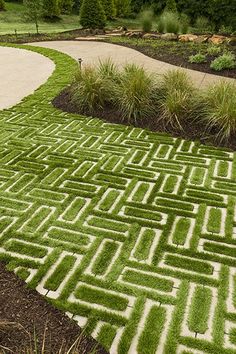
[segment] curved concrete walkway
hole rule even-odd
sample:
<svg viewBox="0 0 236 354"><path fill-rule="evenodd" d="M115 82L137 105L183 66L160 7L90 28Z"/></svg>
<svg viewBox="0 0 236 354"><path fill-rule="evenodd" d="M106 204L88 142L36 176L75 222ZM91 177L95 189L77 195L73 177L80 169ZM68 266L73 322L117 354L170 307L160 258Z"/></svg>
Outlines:
<svg viewBox="0 0 236 354"><path fill-rule="evenodd" d="M16 48L4 47L0 47L0 110L2 109L9 108L20 102L23 98L34 92L39 86L45 82L52 73L55 67L54 63L47 58L37 53Z"/></svg>
<svg viewBox="0 0 236 354"><path fill-rule="evenodd" d="M149 71L158 74L162 74L171 69L179 69L179 67L153 59L133 49L108 43L92 41L89 41L60 41L42 42L32 43L31 45L55 49L59 51L67 54L76 59L82 58L84 64L98 64L99 59L103 60L110 57L119 67L127 63L135 63L143 66ZM211 84L219 81L223 79L221 76L213 75L187 69L183 69L189 74L196 86L196 87L203 88ZM234 79L225 78L225 80L235 82Z"/></svg>

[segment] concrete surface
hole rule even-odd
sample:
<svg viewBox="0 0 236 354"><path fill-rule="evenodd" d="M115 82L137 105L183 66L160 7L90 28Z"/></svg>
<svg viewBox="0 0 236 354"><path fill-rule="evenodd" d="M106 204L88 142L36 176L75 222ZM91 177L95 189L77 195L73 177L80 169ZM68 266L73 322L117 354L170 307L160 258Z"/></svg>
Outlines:
<svg viewBox="0 0 236 354"><path fill-rule="evenodd" d="M45 82L52 73L55 67L54 63L49 59L37 53L16 48L4 47L0 47L0 109L10 108L20 102L25 97L32 93Z"/></svg>
<svg viewBox="0 0 236 354"><path fill-rule="evenodd" d="M149 71L158 74L162 74L171 69L179 69L179 67L153 59L133 49L112 44L109 43L99 42L88 40L90 41L60 41L42 42L32 43L31 45L55 49L59 51L67 54L76 59L81 58L83 59L83 64L98 64L99 60L110 58L120 67L127 63L135 63L142 66ZM218 76L187 69L183 69L188 73L197 87L204 88L211 84L224 79L222 76ZM234 79L225 78L225 80L235 82Z"/></svg>

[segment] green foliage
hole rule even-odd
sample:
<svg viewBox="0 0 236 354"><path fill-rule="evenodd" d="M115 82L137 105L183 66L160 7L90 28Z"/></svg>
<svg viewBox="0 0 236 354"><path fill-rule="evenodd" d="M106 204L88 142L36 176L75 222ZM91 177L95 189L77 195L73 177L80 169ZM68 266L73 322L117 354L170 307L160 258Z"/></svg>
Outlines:
<svg viewBox="0 0 236 354"><path fill-rule="evenodd" d="M83 28L93 28L91 29L100 28L104 28L106 23L106 18L104 10L100 2L100 0L83 0L83 2L80 11L80 22Z"/></svg>
<svg viewBox="0 0 236 354"><path fill-rule="evenodd" d="M213 61L212 62L210 66L212 70L219 71L229 69L233 69L236 67L236 63L235 56L234 54L230 52L226 52L217 58Z"/></svg>
<svg viewBox="0 0 236 354"><path fill-rule="evenodd" d="M115 0L115 4L117 16L120 17L128 17L130 15L131 11L131 0Z"/></svg>
<svg viewBox="0 0 236 354"><path fill-rule="evenodd" d="M114 18L116 14L116 10L114 2L114 0L101 0L102 6L103 4L103 8L105 12L105 14L107 19L112 19Z"/></svg>
<svg viewBox="0 0 236 354"><path fill-rule="evenodd" d="M113 83L121 81L120 80L120 74L116 66L112 61L110 58L108 60L102 61L99 62L98 71L99 75L104 79L111 80Z"/></svg>
<svg viewBox="0 0 236 354"><path fill-rule="evenodd" d="M215 126L217 129L217 137L220 141L227 140L236 134L236 85L222 81L222 83L211 86L204 95L205 108L205 112L204 119L207 124L207 129L212 130Z"/></svg>
<svg viewBox="0 0 236 354"><path fill-rule="evenodd" d="M4 0L0 0L0 11L4 11L6 9L5 2Z"/></svg>
<svg viewBox="0 0 236 354"><path fill-rule="evenodd" d="M198 33L205 33L209 31L210 29L210 24L208 18L204 17L205 16L201 16L197 18L195 23L195 27Z"/></svg>
<svg viewBox="0 0 236 354"><path fill-rule="evenodd" d="M202 63L206 62L206 55L205 55L201 53L198 53L189 57L189 62L192 63Z"/></svg>
<svg viewBox="0 0 236 354"><path fill-rule="evenodd" d="M147 11L142 12L141 16L142 30L145 32L150 32L152 30L153 18L153 12L150 10L145 10Z"/></svg>
<svg viewBox="0 0 236 354"><path fill-rule="evenodd" d="M155 94L156 88L155 80L150 75L146 73L144 69L139 67L135 65L127 65L124 70L123 74L121 76L121 81L117 86L116 84L114 101L122 115L123 119L129 122L135 121L136 122L144 119L151 116L153 112L154 107L153 100Z"/></svg>
<svg viewBox="0 0 236 354"><path fill-rule="evenodd" d="M170 12L177 12L177 6L175 0L167 0L166 3L165 11Z"/></svg>
<svg viewBox="0 0 236 354"><path fill-rule="evenodd" d="M56 18L60 16L60 13L59 0L43 0L43 13L44 17L51 19L52 19Z"/></svg>
<svg viewBox="0 0 236 354"><path fill-rule="evenodd" d="M158 30L160 33L164 33L165 29L165 23L164 16L160 16L158 20L157 26Z"/></svg>
<svg viewBox="0 0 236 354"><path fill-rule="evenodd" d="M214 45L212 45L207 48L207 53L212 56L216 56L218 55L222 52L222 48L220 46Z"/></svg>
<svg viewBox="0 0 236 354"><path fill-rule="evenodd" d="M180 24L178 14L173 12L164 12L163 16L162 14L165 30L165 32L170 33L175 33L175 34L179 33L180 29Z"/></svg>
<svg viewBox="0 0 236 354"><path fill-rule="evenodd" d="M176 128L182 129L182 122L189 118L190 113L194 111L194 98L196 95L195 90L192 83L185 72L181 70L171 70L163 76L160 93L159 102L160 112L161 110L160 118L165 124L169 124L173 127L178 127Z"/></svg>
<svg viewBox="0 0 236 354"><path fill-rule="evenodd" d="M59 0L59 4L60 10L62 14L71 14L73 9L74 3L74 1L72 0Z"/></svg>
<svg viewBox="0 0 236 354"><path fill-rule="evenodd" d="M85 66L82 70L79 69L76 75L72 93L72 100L79 108L83 112L87 112L92 115L96 110L104 108L106 102L108 102L112 93L111 87L107 78L100 74L99 70L95 68L89 66Z"/></svg>
<svg viewBox="0 0 236 354"><path fill-rule="evenodd" d="M25 18L30 20L34 22L36 27L36 32L39 33L39 20L43 13L43 4L42 0L24 0L25 9L24 16Z"/></svg>
<svg viewBox="0 0 236 354"><path fill-rule="evenodd" d="M189 31L190 21L189 17L185 14L184 13L180 15L180 30L182 34L186 34Z"/></svg>

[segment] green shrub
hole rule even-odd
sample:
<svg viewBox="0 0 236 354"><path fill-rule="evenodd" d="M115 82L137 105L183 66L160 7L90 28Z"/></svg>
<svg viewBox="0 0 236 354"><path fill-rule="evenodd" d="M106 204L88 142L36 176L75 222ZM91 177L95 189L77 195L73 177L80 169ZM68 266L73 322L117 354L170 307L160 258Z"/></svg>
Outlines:
<svg viewBox="0 0 236 354"><path fill-rule="evenodd" d="M44 17L51 19L52 19L56 18L60 16L60 11L59 0L43 0L43 13Z"/></svg>
<svg viewBox="0 0 236 354"><path fill-rule="evenodd" d="M128 17L131 13L131 0L115 0L115 4L117 16L120 17Z"/></svg>
<svg viewBox="0 0 236 354"><path fill-rule="evenodd" d="M74 1L72 0L59 0L59 4L60 10L62 14L71 14L74 4Z"/></svg>
<svg viewBox="0 0 236 354"><path fill-rule="evenodd" d="M4 11L6 9L5 5L5 1L4 0L0 0L0 11Z"/></svg>
<svg viewBox="0 0 236 354"><path fill-rule="evenodd" d="M177 6L175 0L167 0L166 3L165 11L170 12L177 12Z"/></svg>
<svg viewBox="0 0 236 354"><path fill-rule="evenodd" d="M77 71L75 78L75 83L74 83L71 95L71 101L78 107L80 111L86 113L93 114L96 110L103 109L105 105L109 101L112 94L112 88L108 79L103 77L95 67L85 66Z"/></svg>
<svg viewBox="0 0 236 354"><path fill-rule="evenodd" d="M114 2L114 0L100 0L103 6L103 8L105 12L106 18L109 19L109 20L114 18L116 14L116 10Z"/></svg>
<svg viewBox="0 0 236 354"><path fill-rule="evenodd" d="M181 70L171 70L164 75L162 80L158 102L160 110L160 118L165 125L170 124L173 128L182 129L182 123L188 119L195 111L194 107L196 106L196 91L191 81L185 72Z"/></svg>
<svg viewBox="0 0 236 354"><path fill-rule="evenodd" d="M201 53L198 53L195 55L190 56L188 61L191 63L202 63L206 62L206 55L205 55Z"/></svg>
<svg viewBox="0 0 236 354"><path fill-rule="evenodd" d="M153 20L153 12L151 10L147 10L143 12L142 11L141 16L142 30L145 32L150 32L152 30Z"/></svg>
<svg viewBox="0 0 236 354"><path fill-rule="evenodd" d="M227 82L223 81L210 87L204 95L205 105L205 115L204 120L207 125L207 129L211 130L215 128L218 130L217 137L220 141L227 140L231 137L235 136L236 132L236 87L234 84Z"/></svg>
<svg viewBox="0 0 236 354"><path fill-rule="evenodd" d="M234 31L233 30L232 26L228 26L222 25L219 29L219 33L225 35L229 35L233 34Z"/></svg>
<svg viewBox="0 0 236 354"><path fill-rule="evenodd" d="M80 11L80 22L83 28L93 28L91 29L100 28L104 28L106 23L106 18L104 10L100 2L100 0L83 0L83 2Z"/></svg>
<svg viewBox="0 0 236 354"><path fill-rule="evenodd" d="M156 90L156 85L155 81L152 76L146 73L144 69L135 65L127 65L122 73L120 83L116 85L115 92L114 101L116 105L122 116L123 120L127 120L129 122L136 122L146 118L151 117L154 111L154 97Z"/></svg>
<svg viewBox="0 0 236 354"><path fill-rule="evenodd" d="M207 48L207 53L212 56L216 56L220 54L222 52L222 48L220 46L216 45L212 45Z"/></svg>
<svg viewBox="0 0 236 354"><path fill-rule="evenodd" d="M163 17L163 19L165 28L165 32L169 33L173 33L177 34L178 33L180 29L180 25L178 15L177 13L170 12L166 12L162 15Z"/></svg>
<svg viewBox="0 0 236 354"><path fill-rule="evenodd" d="M195 27L197 30L197 32L202 33L208 32L210 29L210 24L208 18L207 18L203 16L199 16L196 21L195 23Z"/></svg>
<svg viewBox="0 0 236 354"><path fill-rule="evenodd" d="M232 53L231 52L227 52L217 58L213 61L212 62L210 66L212 70L219 71L227 69L234 69L236 66L235 55Z"/></svg>

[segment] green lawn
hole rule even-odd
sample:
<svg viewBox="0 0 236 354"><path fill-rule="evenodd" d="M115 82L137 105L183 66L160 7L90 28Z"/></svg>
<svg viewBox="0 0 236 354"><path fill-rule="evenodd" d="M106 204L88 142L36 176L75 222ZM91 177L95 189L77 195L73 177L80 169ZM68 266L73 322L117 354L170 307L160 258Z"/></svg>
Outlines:
<svg viewBox="0 0 236 354"><path fill-rule="evenodd" d="M58 307L65 311L109 350L115 354L236 354L236 155L230 150L216 148L129 126L111 124L98 119L61 112L52 106L51 101L70 81L77 64L72 58L52 50L21 46L47 56L55 62L57 68L47 82L33 94L14 107L0 112L0 258L8 263L8 268L14 271Z"/></svg>
<svg viewBox="0 0 236 354"><path fill-rule="evenodd" d="M6 3L6 7L7 11L0 12L0 34L7 34L14 33L16 29L18 33L35 33L35 25L30 22L26 22L23 17L24 11L24 5L22 4L10 3ZM71 30L79 28L79 19L78 15L62 15L60 21L53 23L42 21L41 20L39 24L39 28L40 32L49 33L66 31L67 30Z"/></svg>
<svg viewBox="0 0 236 354"><path fill-rule="evenodd" d="M24 5L15 3L6 3L6 7L7 11L0 12L0 34L10 34L15 33L15 29L19 33L35 33L35 25L31 22L26 22L23 15L24 13ZM69 15L62 15L60 20L54 23L46 22L41 20L39 24L39 31L45 33L51 33L60 32L77 29L80 27L79 22L79 16L75 14ZM112 21L107 23L107 27L112 27L126 26L132 29L140 27L140 20L124 19L117 19L116 21Z"/></svg>

